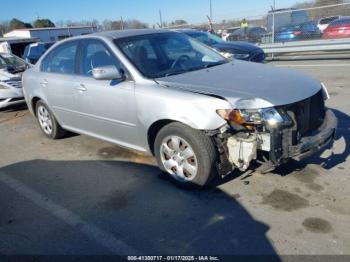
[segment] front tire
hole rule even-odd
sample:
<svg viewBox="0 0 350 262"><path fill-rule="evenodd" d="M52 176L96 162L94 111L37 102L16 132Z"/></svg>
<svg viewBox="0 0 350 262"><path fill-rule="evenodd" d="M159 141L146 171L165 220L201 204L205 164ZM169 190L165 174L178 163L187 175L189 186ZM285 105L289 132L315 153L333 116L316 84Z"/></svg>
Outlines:
<svg viewBox="0 0 350 262"><path fill-rule="evenodd" d="M177 122L166 125L157 134L155 141L154 148L156 159L161 170L168 174L172 181L181 186L187 187L196 186L204 186L209 183L216 173L216 169L217 151L210 137L206 136L202 131L196 130Z"/></svg>
<svg viewBox="0 0 350 262"><path fill-rule="evenodd" d="M66 133L66 131L60 126L55 117L47 105L41 100L36 103L36 114L39 125L42 131L48 138L53 139L58 139L63 137Z"/></svg>

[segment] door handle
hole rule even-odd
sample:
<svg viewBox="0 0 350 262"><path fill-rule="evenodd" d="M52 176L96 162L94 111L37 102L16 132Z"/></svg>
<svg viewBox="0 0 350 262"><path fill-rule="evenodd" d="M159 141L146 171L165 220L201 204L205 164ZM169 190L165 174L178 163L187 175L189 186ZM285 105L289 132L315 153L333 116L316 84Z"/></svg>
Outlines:
<svg viewBox="0 0 350 262"><path fill-rule="evenodd" d="M48 81L45 79L43 79L40 83L42 87L46 87L48 85Z"/></svg>
<svg viewBox="0 0 350 262"><path fill-rule="evenodd" d="M84 84L80 84L77 88L76 86L76 90L81 91L79 92L83 92L87 91L87 89Z"/></svg>

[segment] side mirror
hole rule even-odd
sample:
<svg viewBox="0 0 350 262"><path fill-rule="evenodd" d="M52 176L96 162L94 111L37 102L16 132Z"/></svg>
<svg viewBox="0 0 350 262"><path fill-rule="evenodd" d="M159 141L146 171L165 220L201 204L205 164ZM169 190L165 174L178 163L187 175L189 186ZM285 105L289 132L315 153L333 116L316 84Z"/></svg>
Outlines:
<svg viewBox="0 0 350 262"><path fill-rule="evenodd" d="M103 66L94 68L92 71L92 76L93 74L94 79L99 80L120 80L124 79L124 77L115 66L111 65L107 65L109 66Z"/></svg>

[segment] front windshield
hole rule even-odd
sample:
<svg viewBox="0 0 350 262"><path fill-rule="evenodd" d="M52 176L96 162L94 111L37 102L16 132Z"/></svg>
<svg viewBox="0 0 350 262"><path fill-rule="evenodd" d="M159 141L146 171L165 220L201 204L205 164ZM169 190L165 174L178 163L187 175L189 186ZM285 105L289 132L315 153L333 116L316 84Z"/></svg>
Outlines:
<svg viewBox="0 0 350 262"><path fill-rule="evenodd" d="M224 40L217 36L209 33L201 32L188 32L190 33L185 33L188 35L193 38L194 38L203 43L207 45L212 46L219 43L224 42Z"/></svg>
<svg viewBox="0 0 350 262"><path fill-rule="evenodd" d="M11 67L13 68L24 67L25 65L24 61L17 57L9 54L0 54L0 68L6 68Z"/></svg>
<svg viewBox="0 0 350 262"><path fill-rule="evenodd" d="M201 69L229 62L225 58L213 50L183 34L172 32L170 33L160 33L143 35L139 36L116 39L115 43L120 49L142 74L148 78L157 78Z"/></svg>

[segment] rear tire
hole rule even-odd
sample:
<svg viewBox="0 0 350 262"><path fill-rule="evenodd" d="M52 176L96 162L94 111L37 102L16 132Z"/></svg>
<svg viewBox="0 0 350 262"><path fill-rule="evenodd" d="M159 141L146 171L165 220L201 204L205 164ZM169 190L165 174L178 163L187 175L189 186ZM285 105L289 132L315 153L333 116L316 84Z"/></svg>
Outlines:
<svg viewBox="0 0 350 262"><path fill-rule="evenodd" d="M216 167L217 151L212 140L201 131L193 129L183 124L176 122L174 122L163 127L157 134L154 145L155 156L159 166L170 178L176 184L186 188L193 187L202 187L208 184L217 173Z"/></svg>
<svg viewBox="0 0 350 262"><path fill-rule="evenodd" d="M62 138L66 134L66 130L65 130L60 126L52 112L46 104L41 100L39 100L36 104L36 116L40 127L42 131L48 138L53 139L57 139Z"/></svg>

